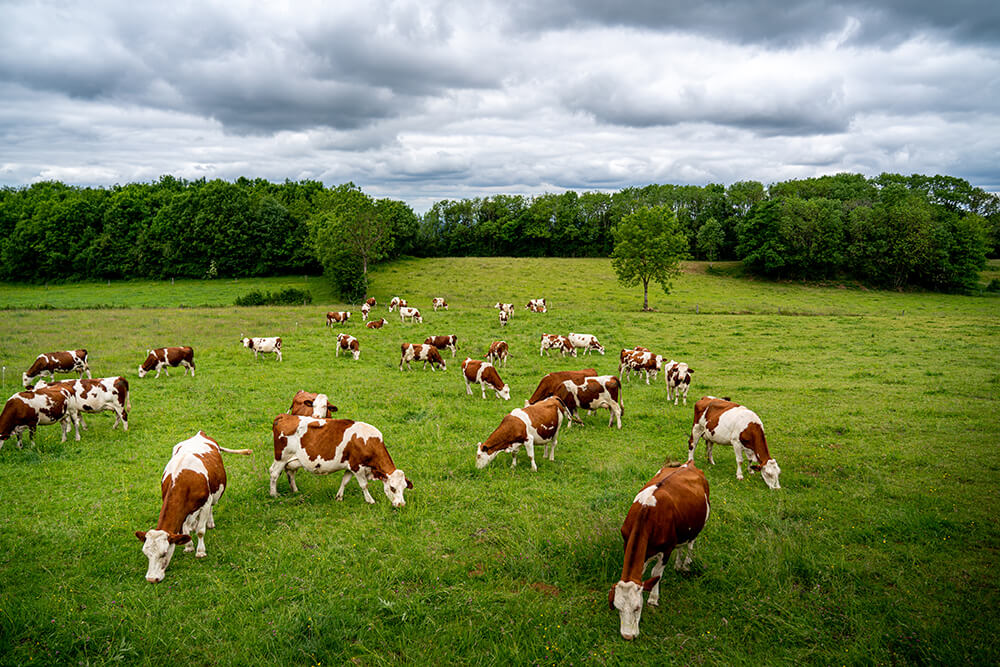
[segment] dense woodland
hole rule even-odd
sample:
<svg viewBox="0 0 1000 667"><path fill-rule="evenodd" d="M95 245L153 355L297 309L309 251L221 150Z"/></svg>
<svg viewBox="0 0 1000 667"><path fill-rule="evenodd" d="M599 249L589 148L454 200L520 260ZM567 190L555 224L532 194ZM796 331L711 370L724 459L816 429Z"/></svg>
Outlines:
<svg viewBox="0 0 1000 667"><path fill-rule="evenodd" d="M372 198L351 183L329 188L316 181L274 183L261 179L190 181L163 175L158 181L101 188L75 187L52 181L0 190L0 280L23 282L92 279L261 276L326 271L345 297L356 298L365 290L364 276L370 264L399 256L524 256L607 257L613 252L613 228L626 214L659 205L676 217L687 238L689 256L694 259L742 260L747 270L766 277L800 279L852 279L881 288L912 286L945 291L974 290L985 257L1000 255L1000 198L960 179L946 176L841 174L764 185L754 181L700 186L654 185L617 191L493 197L439 201L421 217L402 201Z"/></svg>

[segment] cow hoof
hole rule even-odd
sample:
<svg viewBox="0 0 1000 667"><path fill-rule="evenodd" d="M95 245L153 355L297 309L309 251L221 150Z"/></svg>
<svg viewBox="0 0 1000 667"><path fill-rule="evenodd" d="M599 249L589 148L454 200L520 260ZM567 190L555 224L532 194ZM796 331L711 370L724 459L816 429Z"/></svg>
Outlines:
<svg viewBox="0 0 1000 667"><path fill-rule="evenodd" d="M200 553L196 553L195 557L198 558L203 558L207 556L207 553L203 552L198 552Z"/></svg>
<svg viewBox="0 0 1000 667"><path fill-rule="evenodd" d="M192 546L190 546L183 549L184 553L186 553L194 551L196 549Z"/></svg>

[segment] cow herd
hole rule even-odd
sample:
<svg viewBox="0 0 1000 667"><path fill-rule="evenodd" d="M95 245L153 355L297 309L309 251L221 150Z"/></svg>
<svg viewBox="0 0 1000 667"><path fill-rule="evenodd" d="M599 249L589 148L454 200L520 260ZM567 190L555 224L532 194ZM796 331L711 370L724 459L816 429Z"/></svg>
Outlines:
<svg viewBox="0 0 1000 667"><path fill-rule="evenodd" d="M769 488L779 489L780 468L769 452L760 418L754 412L729 400L706 396L696 402L685 464L666 464L635 496L621 530L624 546L623 574L609 592L609 607L619 611L622 638L637 637L645 591L648 605L658 605L660 576L670 555L676 548L676 569L688 569L694 542L710 515L709 486L704 474L693 465L696 445L705 438L707 459L714 465L713 444L731 445L735 451L737 479L743 479L742 463L744 456L751 472L758 471ZM537 471L534 446L542 445L542 458L554 461L558 435L564 424L583 423L578 411L609 410L609 427L623 428L622 379L629 382L632 372L644 374L647 385L663 371L669 400L685 402L694 371L682 362L668 361L644 347L620 350L618 375L599 375L594 368L545 374L523 407L513 408L475 449L475 466L482 469L501 453L510 453L512 468L522 447L533 471ZM299 391L288 410L273 420L274 461L269 468L269 493L278 496L278 482L283 472L292 492L297 492L295 473L301 467L315 474L345 471L335 499L341 500L349 480L355 478L367 503L375 503L367 484L378 479L393 508L405 506L403 492L414 484L393 462L380 431L368 423L332 417L337 410L326 394ZM221 453L250 454L250 450L228 450L201 432L175 446L161 478L161 509L156 528L135 533L148 560L147 581L161 582L177 543L204 558L206 530L214 527L213 508L225 491L226 476ZM0 416L0 449L8 438L30 431L32 443L37 425L61 423L63 442L74 425L78 441L82 413L114 410L118 422L128 431L129 387L125 377L91 378L86 349L40 354L21 378L26 390L9 397ZM509 354L507 341L492 341L482 359L466 357L461 366L468 396L478 384L484 400L489 389L497 399L511 400L511 387L502 380L496 365L506 367ZM423 343L402 343L399 370L415 361L447 371L442 351L458 352L457 335L428 336ZM138 371L139 378L179 366L195 375L194 352L189 346L152 349ZM540 356L553 349L567 357L606 351L594 335L571 332L568 336L543 333L540 339ZM282 361L282 339L243 337L239 342L256 355L272 353ZM394 296L388 311L398 310L402 321L422 322L419 310ZM360 359L360 345L357 337L338 332L336 348ZM367 321L377 304L373 297L360 308L367 328L380 329L387 320ZM351 312L327 312L326 326L348 323ZM513 316L513 304L496 302L501 327ZM531 299L525 307L531 312L546 313L549 307L544 299ZM54 382L55 373L78 373L80 379ZM444 298L433 298L433 310L449 309ZM652 564L650 579L643 575Z"/></svg>

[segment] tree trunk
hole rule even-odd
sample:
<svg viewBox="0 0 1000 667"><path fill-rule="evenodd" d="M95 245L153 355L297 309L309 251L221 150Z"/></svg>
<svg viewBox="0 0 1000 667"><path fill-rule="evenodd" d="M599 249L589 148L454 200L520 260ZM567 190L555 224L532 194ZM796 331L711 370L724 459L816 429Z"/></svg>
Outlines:
<svg viewBox="0 0 1000 667"><path fill-rule="evenodd" d="M643 279L644 293L644 300L643 311L647 311L650 310L648 306L648 279Z"/></svg>

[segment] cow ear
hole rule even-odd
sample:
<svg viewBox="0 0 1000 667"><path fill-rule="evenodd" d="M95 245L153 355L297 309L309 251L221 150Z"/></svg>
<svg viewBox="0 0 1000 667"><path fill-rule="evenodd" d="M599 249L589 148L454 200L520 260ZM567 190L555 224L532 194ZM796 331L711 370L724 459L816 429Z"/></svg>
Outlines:
<svg viewBox="0 0 1000 667"><path fill-rule="evenodd" d="M643 590L649 592L659 581L661 576L654 576L647 580L643 584Z"/></svg>
<svg viewBox="0 0 1000 667"><path fill-rule="evenodd" d="M191 541L191 537L186 534L172 534L168 536L168 542L171 544L186 544Z"/></svg>
<svg viewBox="0 0 1000 667"><path fill-rule="evenodd" d="M406 487L407 489L411 489L413 488L413 484L412 481L407 478L405 478L406 480Z"/></svg>
<svg viewBox="0 0 1000 667"><path fill-rule="evenodd" d="M338 410L337 406L329 406L328 404L328 413L332 414L333 413L338 411Z"/></svg>
<svg viewBox="0 0 1000 667"><path fill-rule="evenodd" d="M611 587L608 596L608 603L609 609L614 610L614 602L615 590L617 583Z"/></svg>
<svg viewBox="0 0 1000 667"><path fill-rule="evenodd" d="M140 541L145 542L146 540L146 531L137 531L136 530L135 535Z"/></svg>
<svg viewBox="0 0 1000 667"><path fill-rule="evenodd" d="M688 373L693 374L695 371L694 370L689 368L688 371Z"/></svg>

